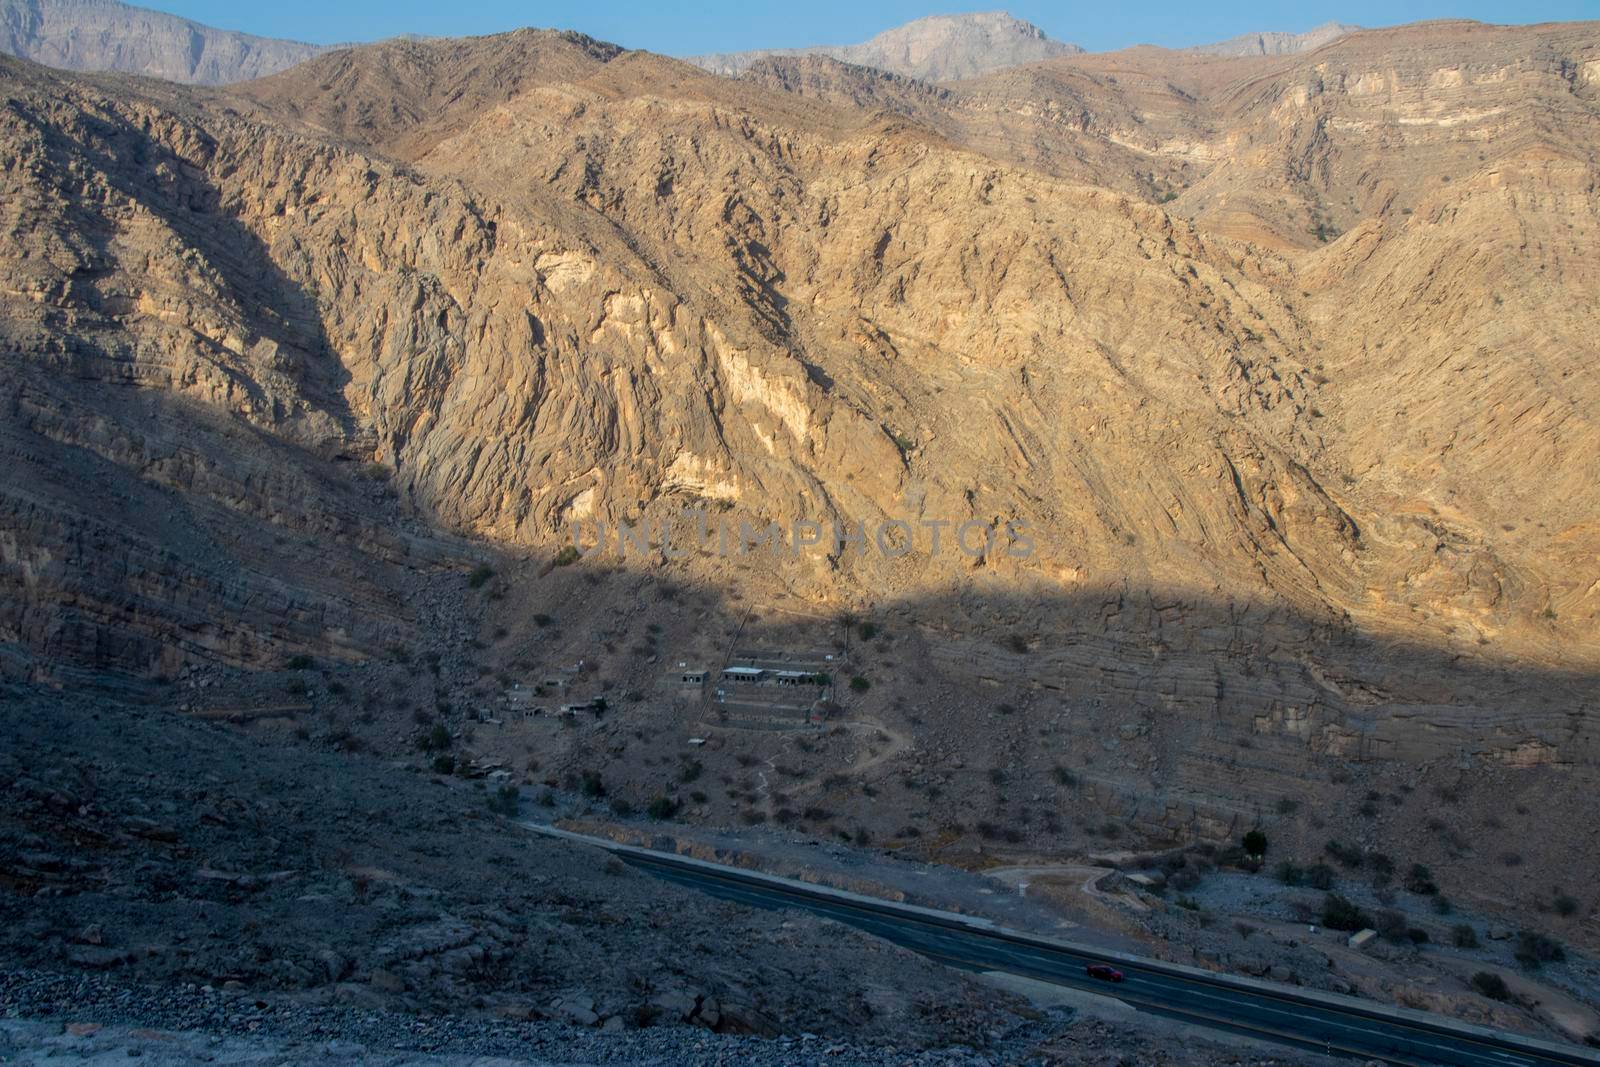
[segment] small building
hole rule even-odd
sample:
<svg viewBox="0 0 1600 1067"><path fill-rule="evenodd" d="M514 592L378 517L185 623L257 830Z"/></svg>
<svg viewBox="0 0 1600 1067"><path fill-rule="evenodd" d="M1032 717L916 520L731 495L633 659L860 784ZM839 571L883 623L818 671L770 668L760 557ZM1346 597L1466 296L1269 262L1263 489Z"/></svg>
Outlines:
<svg viewBox="0 0 1600 1067"><path fill-rule="evenodd" d="M1367 928L1352 934L1347 941L1348 946L1355 949L1363 949L1379 936L1375 929Z"/></svg>
<svg viewBox="0 0 1600 1067"><path fill-rule="evenodd" d="M726 668L721 672L723 681L738 684L756 684L763 681L767 673L764 669L756 667L737 666Z"/></svg>
<svg viewBox="0 0 1600 1067"><path fill-rule="evenodd" d="M808 686L816 684L816 676L808 672L791 670L780 670L773 673L773 681L779 686Z"/></svg>
<svg viewBox="0 0 1600 1067"><path fill-rule="evenodd" d="M688 686L701 686L706 682L707 672L704 668L690 668L682 671L680 677L681 684Z"/></svg>

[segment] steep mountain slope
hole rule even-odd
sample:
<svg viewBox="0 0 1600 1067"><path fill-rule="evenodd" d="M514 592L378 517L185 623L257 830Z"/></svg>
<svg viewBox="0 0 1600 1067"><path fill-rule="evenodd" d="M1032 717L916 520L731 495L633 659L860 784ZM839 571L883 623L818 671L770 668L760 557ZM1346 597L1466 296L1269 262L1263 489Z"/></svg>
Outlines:
<svg viewBox="0 0 1600 1067"><path fill-rule="evenodd" d="M164 13L109 0L0 0L0 52L68 70L125 72L193 84L221 84L259 77L289 68L325 50L322 46L220 30Z"/></svg>
<svg viewBox="0 0 1600 1067"><path fill-rule="evenodd" d="M976 76L989 71L1083 51L1079 46L1051 40L1038 27L1000 11L964 14L928 16L885 31L860 44L789 49L769 49L689 57L687 61L713 73L727 76L738 75L760 60L779 57L822 56L926 81L946 81Z"/></svg>

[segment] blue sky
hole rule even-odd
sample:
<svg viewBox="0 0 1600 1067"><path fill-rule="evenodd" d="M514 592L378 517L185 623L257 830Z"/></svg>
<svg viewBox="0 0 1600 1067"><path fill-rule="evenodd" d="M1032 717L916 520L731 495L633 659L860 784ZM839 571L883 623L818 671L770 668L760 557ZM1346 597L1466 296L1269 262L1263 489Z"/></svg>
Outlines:
<svg viewBox="0 0 1600 1067"><path fill-rule="evenodd" d="M1534 22L1600 18L1600 0L1315 0L1291 6L1266 0L1232 3L1159 0L1120 4L1031 2L951 4L928 0L893 0L871 4L845 0L763 3L752 0L705 0L680 6L663 0L550 0L541 3L510 0L336 0L282 0L246 6L234 0L155 0L145 5L223 28L324 43L371 40L403 33L450 36L499 32L524 26L574 29L630 47L676 55L755 48L852 43L921 15L1002 8L1041 27L1049 36L1097 51L1144 43L1178 46L1208 42L1253 30L1301 31L1331 19L1373 27L1434 18L1471 18L1488 22Z"/></svg>

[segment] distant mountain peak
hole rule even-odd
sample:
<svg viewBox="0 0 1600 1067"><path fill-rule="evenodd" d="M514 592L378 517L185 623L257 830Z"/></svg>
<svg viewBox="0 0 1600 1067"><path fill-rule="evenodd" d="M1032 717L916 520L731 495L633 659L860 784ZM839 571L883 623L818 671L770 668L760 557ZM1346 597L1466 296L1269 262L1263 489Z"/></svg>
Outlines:
<svg viewBox="0 0 1600 1067"><path fill-rule="evenodd" d="M788 49L769 49L688 57L688 61L716 74L739 75L762 58L819 55L926 81L949 81L973 77L998 69L1084 51L1080 46L1050 39L1039 27L1001 11L926 16L884 31L859 44Z"/></svg>
<svg viewBox="0 0 1600 1067"><path fill-rule="evenodd" d="M262 37L210 27L180 17L111 0L0 0L0 52L63 69L82 71L112 71L144 75L184 83L219 84L255 78L284 70L324 51L324 46Z"/></svg>
<svg viewBox="0 0 1600 1067"><path fill-rule="evenodd" d="M1361 29L1360 26L1329 21L1303 33L1297 34L1271 31L1242 34L1220 42L1192 47L1185 51L1227 57L1299 54L1316 48Z"/></svg>

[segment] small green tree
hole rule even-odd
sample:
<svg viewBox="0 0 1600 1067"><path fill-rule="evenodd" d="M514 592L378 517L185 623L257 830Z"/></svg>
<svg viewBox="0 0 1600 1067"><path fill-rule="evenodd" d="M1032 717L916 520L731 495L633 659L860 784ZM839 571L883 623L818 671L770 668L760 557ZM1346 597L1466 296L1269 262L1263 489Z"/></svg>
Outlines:
<svg viewBox="0 0 1600 1067"><path fill-rule="evenodd" d="M677 801L665 795L658 794L649 803L646 810L650 817L657 820L666 820L672 818L678 811L680 806Z"/></svg>
<svg viewBox="0 0 1600 1067"><path fill-rule="evenodd" d="M1268 841L1266 836L1259 828L1246 833L1241 842L1247 855L1258 859L1265 856L1268 848Z"/></svg>
<svg viewBox="0 0 1600 1067"><path fill-rule="evenodd" d="M1360 908L1348 899L1338 894L1330 893L1325 898L1322 913L1323 925L1330 929L1346 931L1356 931L1372 926L1372 921Z"/></svg>

